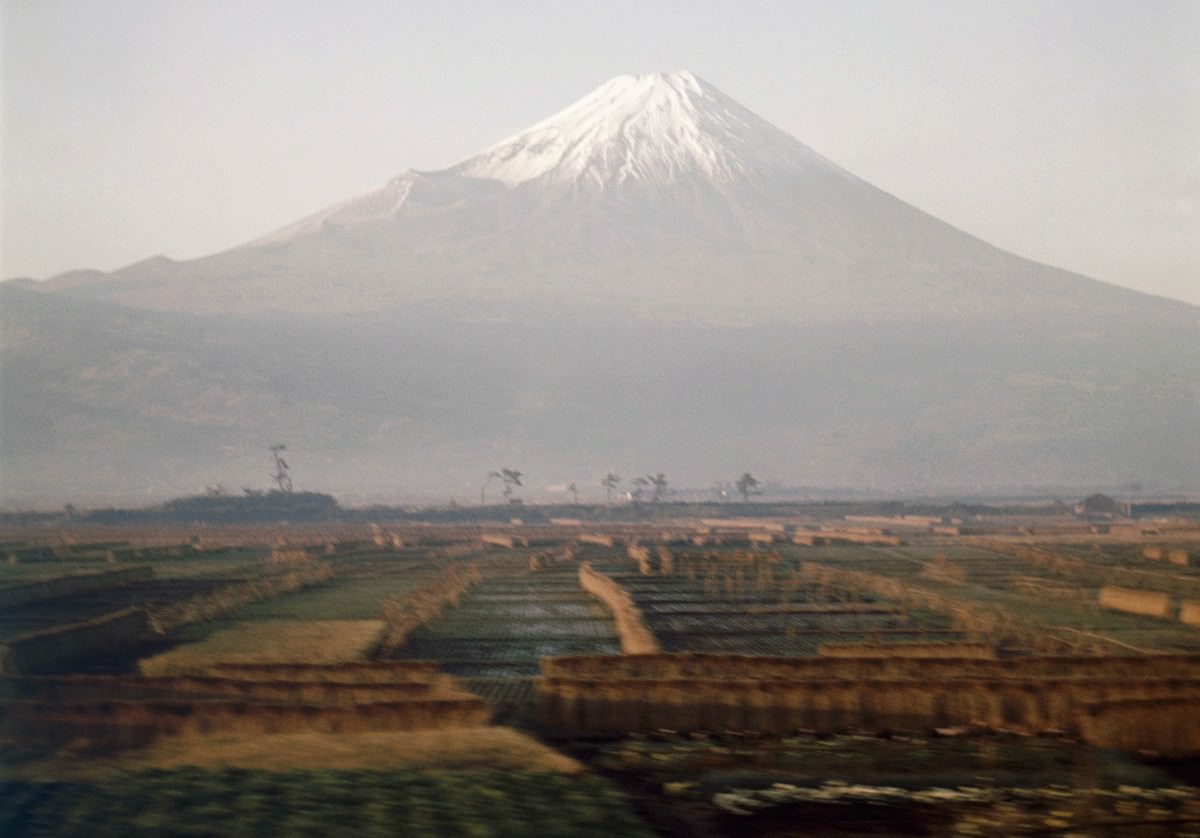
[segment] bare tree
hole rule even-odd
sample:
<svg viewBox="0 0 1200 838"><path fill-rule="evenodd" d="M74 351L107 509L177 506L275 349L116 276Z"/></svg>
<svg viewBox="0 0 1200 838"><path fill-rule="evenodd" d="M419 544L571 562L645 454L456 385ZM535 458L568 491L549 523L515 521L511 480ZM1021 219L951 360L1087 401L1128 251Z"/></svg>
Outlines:
<svg viewBox="0 0 1200 838"><path fill-rule="evenodd" d="M759 494L755 491L761 483L748 472L745 472L738 480L735 485L738 491L742 496L744 502L748 502L750 494Z"/></svg>
<svg viewBox="0 0 1200 838"><path fill-rule="evenodd" d="M601 485L605 488L606 494L606 503L611 504L612 498L612 494L618 486L621 478L613 472L609 470L601 481Z"/></svg>
<svg viewBox="0 0 1200 838"><path fill-rule="evenodd" d="M522 472L507 468L502 468L500 474L502 480L504 484L504 488L503 493L507 504L514 503L513 491L514 487L520 487L523 485L521 481Z"/></svg>
<svg viewBox="0 0 1200 838"><path fill-rule="evenodd" d="M653 503L660 503L667 490L668 482L664 473L660 472L654 475L648 475L647 478L649 482L653 487L651 499Z"/></svg>
<svg viewBox="0 0 1200 838"><path fill-rule="evenodd" d="M573 499L573 505L577 507L579 503L578 498L578 489L576 483L572 482L567 488L567 491L572 495Z"/></svg>
<svg viewBox="0 0 1200 838"><path fill-rule="evenodd" d="M650 482L646 477L639 476L632 480L633 487L630 493L630 498L633 503L640 503Z"/></svg>

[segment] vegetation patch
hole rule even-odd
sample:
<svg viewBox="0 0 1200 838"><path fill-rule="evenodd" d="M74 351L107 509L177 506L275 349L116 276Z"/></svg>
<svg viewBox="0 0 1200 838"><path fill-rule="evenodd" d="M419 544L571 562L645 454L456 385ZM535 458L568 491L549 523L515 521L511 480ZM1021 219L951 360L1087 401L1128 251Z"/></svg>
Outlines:
<svg viewBox="0 0 1200 838"><path fill-rule="evenodd" d="M215 771L187 769L175 771L145 771L117 774L95 783L9 781L0 790L6 805L0 830L5 836L127 836L132 834L165 836L234 835L453 835L483 838L523 838L532 835L572 838L653 835L631 810L624 795L606 780L593 776L570 777L558 773L479 771L420 772L326 771L276 773L234 769Z"/></svg>
<svg viewBox="0 0 1200 838"><path fill-rule="evenodd" d="M216 633L202 641L182 646L139 662L141 674L157 676L205 671L215 663L330 663L366 659L376 651L383 639L387 626L382 620L351 620L283 621L248 622Z"/></svg>

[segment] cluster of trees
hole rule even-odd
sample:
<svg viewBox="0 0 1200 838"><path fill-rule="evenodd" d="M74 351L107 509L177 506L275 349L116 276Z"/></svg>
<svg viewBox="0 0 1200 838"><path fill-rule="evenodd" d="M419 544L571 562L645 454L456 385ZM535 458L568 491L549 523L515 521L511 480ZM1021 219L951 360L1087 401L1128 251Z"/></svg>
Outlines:
<svg viewBox="0 0 1200 838"><path fill-rule="evenodd" d="M648 492L652 503L660 503L668 492L668 480L663 472L635 477L629 481L630 487L625 493L632 503L640 503L644 501ZM599 483L604 487L606 494L606 502L611 504L613 494L621 484L621 478L610 470Z"/></svg>
<svg viewBox="0 0 1200 838"><path fill-rule="evenodd" d="M644 502L661 503L669 493L669 482L663 471L651 474L640 475L629 480L625 494L630 502L636 504ZM486 506L486 493L490 484L497 479L502 482L505 503L510 505L521 504L521 499L515 496L515 488L523 486L521 479L523 475L521 471L509 468L502 468L488 473L480 489L480 506ZM752 495L761 494L761 483L747 471L733 485L746 503ZM611 505L614 495L618 493L623 479L614 472L608 470L600 481L605 493L606 503ZM579 505L579 488L573 481L565 489L571 494L573 504ZM718 497L723 498L728 492L718 483Z"/></svg>
<svg viewBox="0 0 1200 838"><path fill-rule="evenodd" d="M522 486L522 472L508 468L501 468L501 470L489 472L480 489L480 506L486 506L486 491L490 483L495 479L501 479L503 486L503 493L506 504L513 505L521 503L520 499L515 496L515 488Z"/></svg>
<svg viewBox="0 0 1200 838"><path fill-rule="evenodd" d="M300 491L283 492L279 491L248 493L241 496L210 492L205 494L174 499L154 507L139 509L101 509L79 516L79 520L94 523L118 524L144 522L197 523L230 523L324 521L335 520L342 510L334 497L323 493Z"/></svg>

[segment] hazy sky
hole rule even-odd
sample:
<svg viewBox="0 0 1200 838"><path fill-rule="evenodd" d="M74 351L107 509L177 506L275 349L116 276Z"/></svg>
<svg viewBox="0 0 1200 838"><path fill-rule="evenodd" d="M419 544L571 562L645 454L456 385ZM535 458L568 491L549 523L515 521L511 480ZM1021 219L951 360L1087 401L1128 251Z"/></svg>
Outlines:
<svg viewBox="0 0 1200 838"><path fill-rule="evenodd" d="M442 169L558 111L616 74L689 69L853 173L982 239L1019 254L1130 287L1200 303L1200 0L933 2L711 2L371 0L0 0L3 83L0 277L45 277L81 266L109 270L161 253L182 260L226 249L377 186L406 169Z"/></svg>

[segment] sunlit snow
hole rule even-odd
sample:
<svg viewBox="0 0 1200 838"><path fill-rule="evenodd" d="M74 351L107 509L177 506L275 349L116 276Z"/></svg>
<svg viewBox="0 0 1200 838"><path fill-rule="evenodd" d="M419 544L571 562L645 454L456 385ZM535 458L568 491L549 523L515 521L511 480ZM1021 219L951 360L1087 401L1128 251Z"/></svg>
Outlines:
<svg viewBox="0 0 1200 838"><path fill-rule="evenodd" d="M633 179L663 184L685 174L699 174L719 181L754 173L767 174L782 167L800 169L815 167L841 171L833 164L689 72L616 77L565 110L523 132L453 167L450 171L468 177L496 179L512 186L546 176L557 182L574 182L605 186Z"/></svg>
<svg viewBox="0 0 1200 838"><path fill-rule="evenodd" d="M713 184L777 177L817 169L853 180L858 179L687 71L616 77L566 109L523 132L443 171L423 173L408 171L377 190L326 209L248 244L252 247L275 244L318 232L325 226L350 227L391 217L424 194L435 200L448 194L463 195L486 188L486 183L513 187L539 180L546 185L603 188L634 182L667 187L691 179Z"/></svg>

